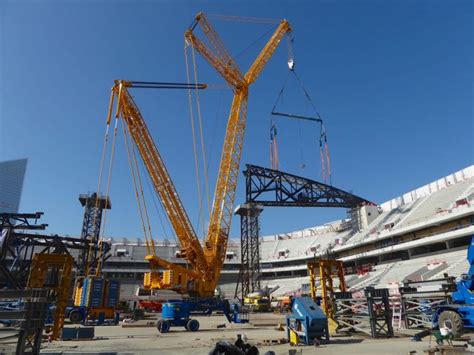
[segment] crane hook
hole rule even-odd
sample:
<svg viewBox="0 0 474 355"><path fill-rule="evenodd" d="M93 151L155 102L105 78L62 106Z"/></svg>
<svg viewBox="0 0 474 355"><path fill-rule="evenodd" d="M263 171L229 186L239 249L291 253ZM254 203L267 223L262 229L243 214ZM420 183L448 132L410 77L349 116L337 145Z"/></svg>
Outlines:
<svg viewBox="0 0 474 355"><path fill-rule="evenodd" d="M291 58L288 60L288 64L287 62L290 71L294 71L295 65L295 60L294 62L293 58Z"/></svg>

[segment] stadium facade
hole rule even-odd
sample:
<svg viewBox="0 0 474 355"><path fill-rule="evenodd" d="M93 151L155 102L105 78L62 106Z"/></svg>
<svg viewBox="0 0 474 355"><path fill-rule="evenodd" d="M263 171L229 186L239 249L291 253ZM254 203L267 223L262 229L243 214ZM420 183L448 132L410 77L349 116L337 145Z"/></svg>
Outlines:
<svg viewBox="0 0 474 355"><path fill-rule="evenodd" d="M27 159L18 159L20 160L15 160L0 162L0 213L18 213L19 209L27 163Z"/></svg>
<svg viewBox="0 0 474 355"><path fill-rule="evenodd" d="M353 213L350 218L357 218L357 223L346 219L292 232L262 237L260 243L262 278L263 285L280 287L274 295L303 293L308 286L306 263L313 258L330 254L345 262L346 281L353 291L369 286L396 287L405 279L415 281L436 279L446 274L458 276L469 268L466 259L467 246L474 232L474 166L470 166L377 206L362 206L355 217ZM112 239L111 256L102 270L107 276L120 279L122 283L122 300L134 300L137 289L141 286L144 272L148 271L149 264L144 259L147 249L141 239ZM240 265L240 244L236 241L230 241L219 286L228 298L233 296ZM178 258L179 248L176 244L155 242L157 246L157 255L170 261L184 264L183 260Z"/></svg>

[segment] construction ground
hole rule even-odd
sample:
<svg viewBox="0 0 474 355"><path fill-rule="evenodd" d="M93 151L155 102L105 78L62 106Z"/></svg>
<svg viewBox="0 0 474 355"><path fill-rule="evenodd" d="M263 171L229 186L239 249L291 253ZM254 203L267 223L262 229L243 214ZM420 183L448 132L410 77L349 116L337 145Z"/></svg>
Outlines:
<svg viewBox="0 0 474 355"><path fill-rule="evenodd" d="M420 342L412 342L410 334L398 334L392 339L372 339L365 336L355 334L351 336L340 335L332 337L329 345L292 347L286 341L286 330L277 330L278 324L284 324L286 316L277 314L263 313L251 314L250 324L231 324L225 323L225 318L221 315L195 317L201 324L201 329L195 333L187 332L181 328L172 328L170 332L165 334L160 334L155 327L157 315L152 315L145 320L141 320L126 327L119 326L109 326L95 327L95 338L91 340L43 342L41 354L159 354L208 354L218 341L228 341L234 343L238 333L242 334L249 344L254 345L258 348L260 354L264 354L268 351L273 351L277 354L289 354L289 350L295 349L297 354L404 354L424 354L427 349L435 346L435 340L428 337ZM453 341L455 348L466 342ZM2 344L1 354L7 351L6 344ZM11 347L16 346L16 339L12 339ZM223 325L224 323L226 328L217 328Z"/></svg>

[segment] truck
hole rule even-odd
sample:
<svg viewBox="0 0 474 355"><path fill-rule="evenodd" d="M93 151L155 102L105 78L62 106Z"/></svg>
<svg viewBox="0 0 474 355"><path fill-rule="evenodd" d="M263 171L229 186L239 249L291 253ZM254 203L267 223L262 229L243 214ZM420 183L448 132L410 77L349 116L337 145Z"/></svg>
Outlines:
<svg viewBox="0 0 474 355"><path fill-rule="evenodd" d="M253 312L267 312L271 310L271 305L270 300L269 298L258 293L259 294L253 293L255 294L250 294L246 297L244 299L244 305L246 305Z"/></svg>
<svg viewBox="0 0 474 355"><path fill-rule="evenodd" d="M95 308L91 308L83 306L72 306L66 307L65 314L65 318L69 319L70 322L74 324L79 324L94 323L95 325L112 324L117 325L119 322L119 313L115 309L111 307Z"/></svg>

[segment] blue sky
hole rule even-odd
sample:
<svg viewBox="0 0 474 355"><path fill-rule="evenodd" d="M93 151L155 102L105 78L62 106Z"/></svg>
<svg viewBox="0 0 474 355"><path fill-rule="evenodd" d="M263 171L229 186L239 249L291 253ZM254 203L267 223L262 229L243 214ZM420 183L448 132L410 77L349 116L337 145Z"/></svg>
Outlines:
<svg viewBox="0 0 474 355"><path fill-rule="evenodd" d="M78 235L81 229L82 209L77 199L78 194L96 189L109 92L114 79L185 82L186 78L182 35L198 11L239 16L287 18L292 25L297 69L317 108L325 120L330 144L334 185L380 203L473 163L473 42L473 6L471 1L225 1L0 1L0 160L29 158L21 206L22 212L43 211L51 233ZM164 158L193 223L197 225L198 209L189 113L186 92L134 91L135 97ZM250 92L247 130L242 162L268 166L270 112L287 73L287 50L284 44L276 53ZM317 127L278 119L281 170L313 178L320 178ZM111 188L112 210L108 218L107 234L117 237L141 236L140 227L123 140L119 135ZM211 192L213 188L231 97L229 90L213 89L201 93L205 140L208 152ZM345 217L345 210L307 209L267 209L262 216L262 234L285 232ZM235 55L272 28L265 25L217 22L215 26ZM284 102L286 111L305 114L309 109L293 84L289 83ZM199 56L197 62L199 81L215 84L223 82ZM237 58L244 71L264 42L259 41ZM160 227L155 209L151 208L154 231L158 238L171 234ZM236 204L244 201L242 178L237 193ZM238 221L235 217L231 236L238 237Z"/></svg>

